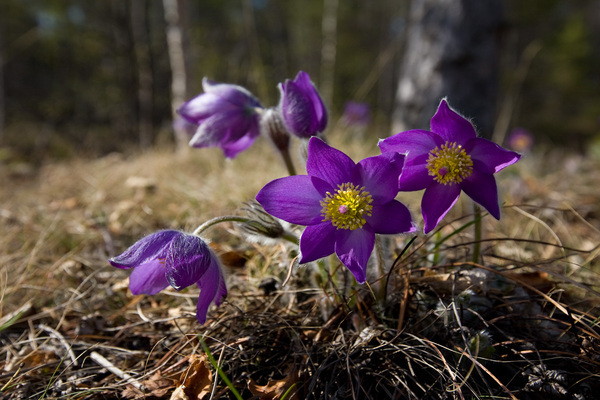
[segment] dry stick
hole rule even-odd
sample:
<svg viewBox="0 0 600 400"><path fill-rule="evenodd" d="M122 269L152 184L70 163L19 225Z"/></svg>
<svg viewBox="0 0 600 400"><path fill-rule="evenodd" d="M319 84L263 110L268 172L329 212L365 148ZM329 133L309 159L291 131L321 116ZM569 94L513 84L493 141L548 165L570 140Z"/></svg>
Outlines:
<svg viewBox="0 0 600 400"><path fill-rule="evenodd" d="M60 343L64 346L67 351L68 354L71 359L74 366L78 366L77 358L76 357L72 349L72 346L65 340L64 336L54 329L49 327L45 325L39 325L39 328L49 333L50 335L59 340Z"/></svg>
<svg viewBox="0 0 600 400"><path fill-rule="evenodd" d="M141 391L145 389L143 384L137 381L130 375L118 368L108 360L98 353L94 351L90 353L90 358L94 361L99 365L105 368L115 375L122 379L126 381L137 389Z"/></svg>

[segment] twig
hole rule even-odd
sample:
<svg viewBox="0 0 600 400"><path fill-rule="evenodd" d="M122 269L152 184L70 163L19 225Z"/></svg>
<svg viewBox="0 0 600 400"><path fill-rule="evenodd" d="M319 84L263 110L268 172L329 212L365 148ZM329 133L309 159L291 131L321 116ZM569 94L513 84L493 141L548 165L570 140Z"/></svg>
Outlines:
<svg viewBox="0 0 600 400"><path fill-rule="evenodd" d="M78 366L78 362L74 352L73 353L72 347L65 339L63 335L56 330L45 325L41 324L39 328L47 332L52 336L56 338L66 349L68 354L71 359L74 366Z"/></svg>
<svg viewBox="0 0 600 400"><path fill-rule="evenodd" d="M118 377L126 381L137 389L141 391L145 389L143 384L135 380L132 376L118 368L108 360L98 353L94 351L90 353L90 358L94 361L99 365L105 368Z"/></svg>

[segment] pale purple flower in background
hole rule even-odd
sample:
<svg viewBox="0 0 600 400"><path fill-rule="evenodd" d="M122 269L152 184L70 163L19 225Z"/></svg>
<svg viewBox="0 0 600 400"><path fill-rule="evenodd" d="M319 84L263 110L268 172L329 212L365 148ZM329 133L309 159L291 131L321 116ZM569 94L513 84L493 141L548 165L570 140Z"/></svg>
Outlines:
<svg viewBox="0 0 600 400"><path fill-rule="evenodd" d="M329 255L335 252L339 259L353 274L359 283L365 282L367 263L374 247L375 234L395 234L415 231L408 209L394 198L398 194L397 181L403 166L404 156L394 152L385 153L379 156L367 158L356 164L344 153L328 145L317 137L312 137L308 143L307 175L298 175L276 179L263 187L255 198L269 214L288 222L306 226L300 240L300 263L307 263Z"/></svg>
<svg viewBox="0 0 600 400"><path fill-rule="evenodd" d="M129 280L129 287L133 295L144 294L153 295L161 291L170 285L178 291L195 283L200 289L197 307L196 317L201 324L205 324L207 311L211 303L218 305L227 293L224 277L217 257L200 237L174 230L162 230L146 236L134 244L121 254L108 260L112 266L123 269L132 269Z"/></svg>
<svg viewBox="0 0 600 400"><path fill-rule="evenodd" d="M507 146L511 149L515 151L523 153L528 152L531 150L534 144L534 136L527 130L523 128L517 127L512 130L509 135L507 141Z"/></svg>
<svg viewBox="0 0 600 400"><path fill-rule="evenodd" d="M198 125L196 132L188 144L195 148L212 147L220 147L227 158L234 158L237 154L251 146L260 133L259 123L262 106L256 97L246 89L237 85L221 83L216 83L204 78L202 82L204 92L185 103L178 109L178 113L189 122Z"/></svg>
<svg viewBox="0 0 600 400"><path fill-rule="evenodd" d="M370 108L368 104L363 102L348 101L345 105L344 110L342 115L342 119L347 126L358 126L363 127L369 125L371 121L371 113Z"/></svg>
<svg viewBox="0 0 600 400"><path fill-rule="evenodd" d="M289 132L301 138L308 138L324 131L327 125L327 111L323 102L318 92L306 72L300 71L293 81L288 79L283 83L279 83L279 87L281 96L280 107L284 123Z"/></svg>
<svg viewBox="0 0 600 400"><path fill-rule="evenodd" d="M427 233L433 230L458 200L461 191L465 192L469 197L482 206L496 219L500 218L497 187L494 174L518 161L521 157L518 153L507 150L488 140L477 137L475 129L471 122L452 110L444 98L431 121L431 131L413 130L402 132L380 141L379 146L382 152L395 151L406 155L406 162L398 181L399 191L413 191L425 189L421 204L421 208L425 223L424 232Z"/></svg>

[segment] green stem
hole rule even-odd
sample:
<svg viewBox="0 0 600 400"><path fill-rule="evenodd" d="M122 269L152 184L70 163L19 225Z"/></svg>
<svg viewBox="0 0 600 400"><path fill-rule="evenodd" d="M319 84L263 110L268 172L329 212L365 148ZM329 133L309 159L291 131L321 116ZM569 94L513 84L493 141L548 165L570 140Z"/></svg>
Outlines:
<svg viewBox="0 0 600 400"><path fill-rule="evenodd" d="M224 216L216 217L205 222L199 226L193 231L193 235L199 236L205 231L209 228L220 223L227 222L233 222L246 223L254 220L253 219L245 217L231 215L229 216ZM296 235L288 231L284 231L281 238L291 243L298 245L299 241Z"/></svg>
<svg viewBox="0 0 600 400"><path fill-rule="evenodd" d="M481 244L482 234L482 220L481 209L478 204L474 204L474 232L473 255L473 263L479 263Z"/></svg>
<svg viewBox="0 0 600 400"><path fill-rule="evenodd" d="M203 232L212 226L224 222L240 222L242 223L250 221L250 219L245 217L235 216L222 216L220 217L216 217L207 221L196 228L193 234L199 236Z"/></svg>
<svg viewBox="0 0 600 400"><path fill-rule="evenodd" d="M290 154L289 147L289 146L285 148L279 148L280 153L283 159L285 165L287 169L290 176L296 175L296 171Z"/></svg>

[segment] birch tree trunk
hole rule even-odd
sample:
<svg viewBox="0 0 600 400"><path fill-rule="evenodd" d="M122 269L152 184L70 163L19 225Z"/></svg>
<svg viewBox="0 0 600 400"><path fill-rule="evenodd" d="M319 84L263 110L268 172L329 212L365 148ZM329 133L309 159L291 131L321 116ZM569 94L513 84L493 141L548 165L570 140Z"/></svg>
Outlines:
<svg viewBox="0 0 600 400"><path fill-rule="evenodd" d="M480 135L490 138L493 130L498 88L499 60L499 36L503 23L503 7L502 0L412 0L409 15L409 25L407 35L407 44L396 96L395 112L393 116L393 133L411 129L429 129L429 122L436 110L441 98L447 97L449 104L457 111L474 122Z"/></svg>
<svg viewBox="0 0 600 400"><path fill-rule="evenodd" d="M188 75L186 70L184 38L184 31L182 21L182 8L181 0L163 0L163 5L166 24L166 35L169 59L171 70L171 106L173 121L176 121L178 117L176 111L187 99ZM182 124L173 124L174 131L177 150L182 150L187 149L187 145L190 139Z"/></svg>

